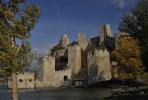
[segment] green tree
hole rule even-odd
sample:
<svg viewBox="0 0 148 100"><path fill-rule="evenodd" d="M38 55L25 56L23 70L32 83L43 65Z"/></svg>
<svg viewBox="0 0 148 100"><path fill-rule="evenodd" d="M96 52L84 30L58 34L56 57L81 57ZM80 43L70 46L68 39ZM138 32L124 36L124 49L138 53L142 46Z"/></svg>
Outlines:
<svg viewBox="0 0 148 100"><path fill-rule="evenodd" d="M122 19L122 21L119 27L119 30L123 32L128 32L128 33L133 35L134 36L140 41L140 45L142 48L142 57L144 65L145 66L148 68L148 65L147 61L148 57L148 0L139 0L139 2L138 2L136 7L133 9L132 9L130 13L125 15Z"/></svg>
<svg viewBox="0 0 148 100"><path fill-rule="evenodd" d="M120 73L124 73L133 74L131 75L136 76L143 70L141 58L140 56L141 52L138 40L132 37L128 37L130 36L126 37L120 37L118 40L118 46L111 54L111 60L113 60L118 62L119 70Z"/></svg>
<svg viewBox="0 0 148 100"><path fill-rule="evenodd" d="M22 5L26 1L24 0L0 0L0 76L7 77L9 77L11 74L12 80L12 96L13 100L18 100L17 89L17 80L16 76L18 72L20 72L22 68L30 64L32 55L31 52L30 42L29 39L31 35L30 32L35 26L38 21L38 20L40 13L38 6L34 5L30 5L26 7Z"/></svg>

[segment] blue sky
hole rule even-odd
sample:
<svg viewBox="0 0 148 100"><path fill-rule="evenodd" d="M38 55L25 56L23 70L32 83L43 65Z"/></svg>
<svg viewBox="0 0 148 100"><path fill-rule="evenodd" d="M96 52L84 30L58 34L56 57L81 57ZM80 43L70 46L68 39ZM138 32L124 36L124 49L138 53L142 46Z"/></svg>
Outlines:
<svg viewBox="0 0 148 100"><path fill-rule="evenodd" d="M41 10L41 15L39 19L39 21L37 25L31 32L32 33L31 42L33 50L39 51L43 53L46 53L50 47L54 45L59 42L60 37L63 33L67 33L68 34L71 41L76 40L78 31L79 32L84 32L86 33L88 37L93 37L99 35L99 29L100 25L105 24L110 24L113 32L118 32L118 26L121 21L122 16L127 13L128 13L130 9L132 9L137 2L137 0L28 0L29 3L33 3L38 4Z"/></svg>

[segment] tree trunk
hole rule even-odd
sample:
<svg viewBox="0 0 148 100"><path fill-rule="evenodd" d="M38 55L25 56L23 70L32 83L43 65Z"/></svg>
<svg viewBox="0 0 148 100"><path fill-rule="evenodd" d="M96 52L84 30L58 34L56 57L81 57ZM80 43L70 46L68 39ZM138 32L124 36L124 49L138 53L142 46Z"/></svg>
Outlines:
<svg viewBox="0 0 148 100"><path fill-rule="evenodd" d="M16 71L14 69L11 74L12 74L12 97L13 99L11 100L18 100L18 93L17 82L17 78Z"/></svg>

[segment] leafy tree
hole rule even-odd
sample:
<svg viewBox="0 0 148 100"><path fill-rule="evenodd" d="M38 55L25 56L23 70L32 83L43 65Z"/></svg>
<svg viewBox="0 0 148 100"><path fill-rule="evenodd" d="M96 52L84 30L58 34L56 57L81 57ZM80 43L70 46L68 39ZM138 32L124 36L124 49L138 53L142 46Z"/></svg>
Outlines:
<svg viewBox="0 0 148 100"><path fill-rule="evenodd" d="M127 32L131 34L137 38L140 42L140 44L142 48L142 57L144 65L145 67L146 65L148 69L148 62L147 64L148 54L148 0L139 0L139 1L137 5L130 13L125 15L123 18L121 23L119 27L119 30L123 32Z"/></svg>
<svg viewBox="0 0 148 100"><path fill-rule="evenodd" d="M24 0L0 0L0 76L9 77L10 74L12 78L12 92L13 100L18 100L17 91L17 81L16 74L21 71L21 69L29 64L30 64L32 55L31 52L30 42L29 39L31 35L30 32L35 26L38 21L38 20L40 13L38 6L34 5L26 6L28 7L23 6L23 3L26 1Z"/></svg>
<svg viewBox="0 0 148 100"><path fill-rule="evenodd" d="M125 73L132 74L134 76L138 75L143 69L142 64L141 58L140 56L141 52L138 40L132 37L127 36L129 37L124 36L126 37L121 37L119 38L117 44L118 42L118 46L111 54L111 59L118 62L119 70L120 73Z"/></svg>

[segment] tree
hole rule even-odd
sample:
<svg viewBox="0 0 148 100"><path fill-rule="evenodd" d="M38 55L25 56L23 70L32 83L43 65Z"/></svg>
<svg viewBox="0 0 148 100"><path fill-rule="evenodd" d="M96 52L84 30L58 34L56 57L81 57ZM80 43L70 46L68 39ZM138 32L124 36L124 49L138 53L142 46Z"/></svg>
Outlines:
<svg viewBox="0 0 148 100"><path fill-rule="evenodd" d="M142 48L142 57L144 65L145 66L148 68L148 62L147 64L148 54L148 0L139 0L139 1L136 7L132 10L131 11L130 13L125 15L122 19L122 21L120 25L119 26L119 30L122 32L128 32L128 33L133 35L135 37L140 41L140 45Z"/></svg>
<svg viewBox="0 0 148 100"><path fill-rule="evenodd" d="M9 77L11 74L12 80L12 94L13 100L18 100L17 91L17 80L16 75L21 69L29 64L30 64L32 55L31 52L30 42L29 39L31 35L30 32L35 26L38 21L38 20L40 13L39 7L35 5L31 5L26 7L22 5L25 1L26 0L0 0L0 76L7 77Z"/></svg>
<svg viewBox="0 0 148 100"><path fill-rule="evenodd" d="M111 54L111 59L118 62L118 66L120 66L119 68L119 72L124 73L132 74L134 76L138 75L143 69L142 64L141 58L140 56L141 52L138 40L130 36L123 36L125 37L121 37L119 38L117 44L118 42L118 46Z"/></svg>

